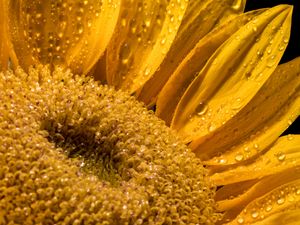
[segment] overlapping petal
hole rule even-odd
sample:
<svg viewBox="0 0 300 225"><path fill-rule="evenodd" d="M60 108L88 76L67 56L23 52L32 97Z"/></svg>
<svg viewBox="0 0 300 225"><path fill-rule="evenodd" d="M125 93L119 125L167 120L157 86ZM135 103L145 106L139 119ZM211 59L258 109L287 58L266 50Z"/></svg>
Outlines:
<svg viewBox="0 0 300 225"><path fill-rule="evenodd" d="M171 46L159 68L143 86L138 96L138 99L144 102L148 105L154 103L157 96L160 91L168 79L188 53L193 49L197 42L200 40L219 23L243 12L246 1L242 0L237 1L233 0L218 1L212 0L206 0L204 1L189 1L189 3L179 30Z"/></svg>
<svg viewBox="0 0 300 225"><path fill-rule="evenodd" d="M226 210L222 223L232 221L227 224L255 224L261 220L261 224L269 224L262 222L276 217L276 215L279 216L282 212L289 213L296 209L299 214L300 198L300 187L299 166L275 175L267 177L258 181L250 188L240 195L235 197L232 196L231 199L220 200L219 202L220 210Z"/></svg>
<svg viewBox="0 0 300 225"><path fill-rule="evenodd" d="M211 175L211 179L218 185L226 185L260 178L278 173L296 166L300 166L300 136L294 135L289 135L280 138L267 152L259 157L254 161L247 164L242 164L236 167L229 168L221 172L217 172Z"/></svg>
<svg viewBox="0 0 300 225"><path fill-rule="evenodd" d="M292 8L286 5L255 11L240 15L244 8L245 0L227 0L222 2L210 0L201 1L167 0L161 1L123 0L76 1L66 0L57 2L49 1L0 1L0 31L0 70L7 69L9 59L26 69L31 65L39 63L71 67L74 73L87 73L106 49L106 53L93 73L97 73L102 80L106 79L109 84L136 94L138 98L148 104L153 104L156 100L158 93L162 90L158 99L156 114L177 130L184 140L206 164L210 177L219 187L216 197L220 211L224 212L224 219L219 223L269 225L281 223L295 225L300 218L300 135L290 135L278 138L281 133L300 115L300 57L275 69L288 43L290 29ZM18 56L18 61L15 57L14 49ZM13 42L14 50L9 41Z"/></svg>
<svg viewBox="0 0 300 225"><path fill-rule="evenodd" d="M290 30L292 7L285 5L281 5L268 10L255 18L241 28L224 43L214 54L209 60L198 76L192 83L184 94L177 107L174 116L171 127L177 130L186 142L194 140L200 143L204 140L206 136L212 135L212 132L223 126L245 106L259 90L275 69L279 61L288 42ZM194 143L193 148L196 148Z"/></svg>
<svg viewBox="0 0 300 225"><path fill-rule="evenodd" d="M290 62L280 65L261 89L249 103L236 115L226 124L203 142L199 144L195 140L197 148L197 154L204 159L206 159L205 163L220 169L231 165L238 164L257 156L263 153L297 117L300 112L300 98L299 94L300 82L300 56ZM190 144L193 148L194 143Z"/></svg>
<svg viewBox="0 0 300 225"><path fill-rule="evenodd" d="M6 50L6 42L7 38L4 35L6 34L5 27L5 22L4 20L5 18L2 13L0 16L0 34L1 32L0 41L0 68L1 72L2 70L7 68L8 56L8 52ZM2 12L4 11L3 6L4 5L0 4L0 11Z"/></svg>
<svg viewBox="0 0 300 225"><path fill-rule="evenodd" d="M49 1L25 0L21 1L7 1L3 0L3 4L7 5L8 9L8 13L9 33L16 53L18 57L18 63L22 68L27 69L32 65L40 63L44 64L57 65L71 68L74 73L87 73L98 59L104 51L111 37L118 18L120 3L116 0L97 0L93 1L89 0L81 1L77 0Z"/></svg>
<svg viewBox="0 0 300 225"><path fill-rule="evenodd" d="M188 87L192 82L197 74L201 71L207 61L221 44L222 44L234 33L242 26L246 24L252 18L263 12L265 10L257 10L242 14L227 20L222 23L201 39L189 53L180 63L165 85L162 89L158 96L156 104L156 115L163 119L169 126L173 117L175 109L182 96Z"/></svg>
<svg viewBox="0 0 300 225"><path fill-rule="evenodd" d="M157 70L173 42L183 18L188 2L184 0L145 1L139 0L126 0L122 2L120 15L114 35L107 49L107 83L121 89L126 90L132 93L139 89L153 74Z"/></svg>
<svg viewBox="0 0 300 225"><path fill-rule="evenodd" d="M7 16L6 18L7 13L7 9L5 4L3 4L3 1L0 1L0 13L1 11L0 18L0 64L0 71L3 71L8 69L9 67L9 61L11 60L14 62L16 62L16 57L10 42L7 30L8 29L7 24Z"/></svg>

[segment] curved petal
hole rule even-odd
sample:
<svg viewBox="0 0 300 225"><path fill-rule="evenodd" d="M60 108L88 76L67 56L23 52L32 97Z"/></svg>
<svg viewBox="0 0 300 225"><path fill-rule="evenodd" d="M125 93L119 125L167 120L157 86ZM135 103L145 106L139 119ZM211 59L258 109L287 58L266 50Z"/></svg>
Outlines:
<svg viewBox="0 0 300 225"><path fill-rule="evenodd" d="M9 60L11 60L15 65L17 62L16 57L11 45L8 34L7 27L7 5L6 5L4 0L0 0L0 13L1 11L0 20L0 67L0 71L3 71L8 69L9 67Z"/></svg>
<svg viewBox="0 0 300 225"><path fill-rule="evenodd" d="M289 182L285 179L286 183L279 182L278 179L271 180L261 181L257 186L255 191L253 188L252 193L247 193L250 201L246 206L241 209L241 205L236 205L233 209L226 212L225 215L224 221L234 218L228 225L253 224L288 224L286 223L277 223L281 220L275 222L274 218L279 218L280 215L284 215L289 218L300 218L300 180L298 175L298 178ZM236 209L240 208L241 212L236 215ZM274 187L276 184L274 180L282 184ZM269 185L266 181L270 181ZM288 221L292 224L292 220ZM296 210L299 216L295 217L297 215ZM272 189L270 191L270 185Z"/></svg>
<svg viewBox="0 0 300 225"><path fill-rule="evenodd" d="M268 148L292 122L296 119L300 112L300 98L299 94L300 90L300 56L294 60L278 66L270 78L252 100L235 116L222 127L216 131L202 143L196 142L191 144L192 147L197 146L196 152L202 159L206 159L205 164L213 166L220 169L225 166L230 165L239 164L246 160L256 157Z"/></svg>
<svg viewBox="0 0 300 225"><path fill-rule="evenodd" d="M6 45L7 46L6 42L7 38L5 37L6 33L5 26L5 17L3 12L5 12L4 10L4 6L1 0L0 5L0 11L2 12L0 15L0 51L0 71L6 70L8 65L9 56Z"/></svg>
<svg viewBox="0 0 300 225"><path fill-rule="evenodd" d="M87 73L98 59L104 51L112 35L118 17L120 5L119 1L115 0L97 0L93 1L89 0L84 1L76 0L65 0L57 2L53 1L23 0L4 1L8 3L8 16L9 30L12 42L20 64L22 68L27 70L30 66L38 63L65 66L70 67L74 73Z"/></svg>
<svg viewBox="0 0 300 225"><path fill-rule="evenodd" d="M183 138L185 142L197 139L201 139L226 123L244 107L258 91L275 69L279 61L288 42L290 31L292 7L286 5L282 5L270 9L255 18L241 28L219 48L209 60L198 76L192 83L184 94L177 107L174 116L171 127L178 131Z"/></svg>
<svg viewBox="0 0 300 225"><path fill-rule="evenodd" d="M144 84L158 68L169 49L177 33L186 9L188 1L169 0L160 1L144 0L126 0L122 2L120 16L115 33L108 47L107 64L107 80L108 84L113 85L118 88L131 92L134 92Z"/></svg>
<svg viewBox="0 0 300 225"><path fill-rule="evenodd" d="M251 223L253 225L275 225L279 224L290 225L298 225L300 220L300 209L298 208L293 209L285 211L280 211L275 214L273 214L262 220L257 222Z"/></svg>
<svg viewBox="0 0 300 225"><path fill-rule="evenodd" d="M224 0L220 5L220 2L213 0L207 0L203 1L189 1L189 3L181 25L174 41L171 47L163 61L160 67L145 84L139 94L137 98L148 105L155 102L156 97L168 79L178 66L183 59L196 44L200 40L211 30L222 21L227 19L235 15L242 13L245 7L246 0Z"/></svg>
<svg viewBox="0 0 300 225"><path fill-rule="evenodd" d="M300 135L289 135L279 138L278 140L266 153L259 157L253 162L246 165L243 164L236 167L230 168L222 172L218 172L210 176L214 183L218 185L226 185L254 179L259 179L263 177L278 173L291 168L298 166L300 167Z"/></svg>
<svg viewBox="0 0 300 225"><path fill-rule="evenodd" d="M207 61L216 50L222 44L235 32L242 26L246 24L251 19L264 11L265 10L258 10L249 12L232 18L222 23L201 39L189 53L182 61L166 83L159 94L157 99L156 106L156 115L161 118L169 125L170 125L176 107L182 96L188 87L192 82L195 78L195 74L197 74L203 67Z"/></svg>

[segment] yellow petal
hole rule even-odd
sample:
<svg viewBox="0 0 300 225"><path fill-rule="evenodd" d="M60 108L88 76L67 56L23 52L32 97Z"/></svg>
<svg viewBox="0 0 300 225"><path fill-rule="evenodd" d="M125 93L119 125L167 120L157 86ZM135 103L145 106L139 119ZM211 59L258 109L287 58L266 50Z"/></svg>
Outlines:
<svg viewBox="0 0 300 225"><path fill-rule="evenodd" d="M230 217L235 216L248 204L254 199L259 197L267 193L280 186L293 181L300 179L299 169L299 165L294 168L288 169L284 171L277 174L265 177L264 178L255 180L226 185L219 189L216 194L216 199L218 203L218 207L220 211L226 211L228 217L230 214ZM240 185L243 187L237 189L240 191L234 190Z"/></svg>
<svg viewBox="0 0 300 225"><path fill-rule="evenodd" d="M210 176L214 183L218 185L225 185L254 179L258 179L267 176L278 173L291 168L299 166L300 168L300 135L286 135L288 136L281 137L266 153L259 157L253 162L246 165L243 164L236 167L230 168L222 172L218 172Z"/></svg>
<svg viewBox="0 0 300 225"><path fill-rule="evenodd" d="M3 5L1 1L0 6L0 11L2 12L0 16L0 51L0 71L6 70L7 68L8 60L9 58L8 53L6 47L6 39L5 34L6 36L5 24L5 20L4 22L5 17L3 11L4 13Z"/></svg>
<svg viewBox="0 0 300 225"><path fill-rule="evenodd" d="M1 0L0 3L0 13L1 11L0 20L0 67L0 71L3 71L8 69L9 67L9 60L10 58L13 63L16 63L16 57L11 45L8 34L7 27L7 6L3 0Z"/></svg>
<svg viewBox="0 0 300 225"><path fill-rule="evenodd" d="M70 67L74 73L87 73L98 59L105 49L112 35L118 17L120 5L119 1L115 0L97 0L93 1L89 0L82 1L78 0L48 1L26 0L22 1L18 0L12 0L8 1L2 0L8 4L8 11L9 29L12 42L20 64L22 68L26 69L30 66L37 63L66 66Z"/></svg>
<svg viewBox="0 0 300 225"><path fill-rule="evenodd" d="M267 217L267 218L257 222L251 223L251 225L276 225L280 224L289 225L299 225L300 217L300 210L299 208L295 208L294 210L281 211L271 215Z"/></svg>
<svg viewBox="0 0 300 225"><path fill-rule="evenodd" d="M120 16L115 33L108 47L107 64L107 80L109 84L130 92L134 92L144 84L158 68L169 49L177 33L186 9L188 1L168 0L170 1L136 0L131 1L122 1Z"/></svg>
<svg viewBox="0 0 300 225"><path fill-rule="evenodd" d="M296 119L300 112L300 98L299 94L300 82L300 56L290 62L280 65L261 89L251 101L236 115L222 127L211 136L201 143L197 142L191 144L192 147L197 146L197 154L203 159L207 160L205 164L218 167L242 163L244 161L250 159L259 155L269 147L292 122Z"/></svg>
<svg viewBox="0 0 300 225"><path fill-rule="evenodd" d="M94 77L95 80L100 81L101 84L107 84L106 75L106 57L107 53L105 50L105 52L101 58L98 61L92 69L91 68L90 75Z"/></svg>
<svg viewBox="0 0 300 225"><path fill-rule="evenodd" d="M195 45L200 40L211 30L222 21L227 19L232 16L243 12L246 1L244 0L224 0L220 5L220 2L213 0L206 0L204 1L189 1L187 9L177 35L170 49L160 67L146 83L139 94L138 99L148 104L154 103L155 99L165 83L184 58Z"/></svg>
<svg viewBox="0 0 300 225"><path fill-rule="evenodd" d="M208 59L223 42L224 42L235 32L242 26L246 24L249 20L266 10L256 10L258 11L253 11L237 16L222 23L201 39L189 53L182 61L166 83L161 91L158 96L156 104L156 114L161 118L169 125L170 125L175 109L180 99L188 87L191 82L195 79L195 75L203 68ZM159 84L154 83L154 87ZM165 69L162 68L160 71Z"/></svg>
<svg viewBox="0 0 300 225"><path fill-rule="evenodd" d="M292 7L286 5L282 5L270 9L253 19L234 34L217 50L184 94L177 107L174 116L171 127L178 131L186 142L204 137L223 125L235 115L246 105L262 86L275 69L281 57L289 39L291 21Z"/></svg>
<svg viewBox="0 0 300 225"><path fill-rule="evenodd" d="M246 192L250 201L244 208L242 205L236 205L231 211L227 211L225 215L224 221L233 219L231 218L235 216L234 220L226 225L254 224L286 224L285 221L282 223L275 222L274 218L279 218L280 214L288 216L288 215L292 216L289 218L300 218L300 180L298 174L298 178L289 182L282 183L283 182L278 182L278 178L271 179L267 179L262 181L257 184L256 189L252 189L251 192ZM296 216L296 211L298 211L298 217L294 217ZM237 210L241 210L236 216ZM278 184L281 183L280 185L274 186ZM298 172L299 174L299 167Z"/></svg>

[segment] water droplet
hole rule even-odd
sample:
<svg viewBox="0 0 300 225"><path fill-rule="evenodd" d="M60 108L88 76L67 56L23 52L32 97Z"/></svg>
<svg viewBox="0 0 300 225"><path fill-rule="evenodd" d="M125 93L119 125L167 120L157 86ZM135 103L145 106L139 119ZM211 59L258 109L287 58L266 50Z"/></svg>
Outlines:
<svg viewBox="0 0 300 225"><path fill-rule="evenodd" d="M257 218L259 214L257 211L253 211L251 214L252 218Z"/></svg>
<svg viewBox="0 0 300 225"><path fill-rule="evenodd" d="M272 52L272 48L271 47L267 47L266 52L267 50L268 55L269 54Z"/></svg>
<svg viewBox="0 0 300 225"><path fill-rule="evenodd" d="M217 161L218 163L223 164L227 163L227 160L223 158L219 158Z"/></svg>
<svg viewBox="0 0 300 225"><path fill-rule="evenodd" d="M237 220L237 221L239 224L243 224L244 222L244 218L243 217L239 217Z"/></svg>
<svg viewBox="0 0 300 225"><path fill-rule="evenodd" d="M198 116L202 116L207 112L208 108L207 104L206 104L202 102L200 102L196 109L197 114Z"/></svg>
<svg viewBox="0 0 300 225"><path fill-rule="evenodd" d="M284 153L280 152L276 154L277 159L280 161L284 161L286 157L286 155Z"/></svg>
<svg viewBox="0 0 300 225"><path fill-rule="evenodd" d="M215 130L216 128L214 124L212 123L211 122L208 126L208 131L211 132Z"/></svg>
<svg viewBox="0 0 300 225"><path fill-rule="evenodd" d="M257 53L257 54L260 58L263 54L262 52L258 50Z"/></svg>
<svg viewBox="0 0 300 225"><path fill-rule="evenodd" d="M244 148L244 150L245 152L249 152L250 150L250 148L248 146Z"/></svg>
<svg viewBox="0 0 300 225"><path fill-rule="evenodd" d="M77 26L77 30L78 34L82 34L84 29L83 28L82 24L78 24Z"/></svg>
<svg viewBox="0 0 300 225"><path fill-rule="evenodd" d="M130 48L129 44L126 43L122 45L120 51L119 55L122 63L125 64L127 64L130 56Z"/></svg>
<svg viewBox="0 0 300 225"><path fill-rule="evenodd" d="M256 149L259 149L259 145L256 143L252 146Z"/></svg>
<svg viewBox="0 0 300 225"><path fill-rule="evenodd" d="M125 18L124 17L121 21L121 24L124 28L126 26L127 22Z"/></svg>
<svg viewBox="0 0 300 225"><path fill-rule="evenodd" d="M149 75L151 71L149 70L151 69L147 68L144 70L144 75L147 76Z"/></svg>
<svg viewBox="0 0 300 225"><path fill-rule="evenodd" d="M284 38L283 41L286 45L289 41L289 38Z"/></svg>
<svg viewBox="0 0 300 225"><path fill-rule="evenodd" d="M279 45L278 48L279 51L283 51L285 49L285 45Z"/></svg>
<svg viewBox="0 0 300 225"><path fill-rule="evenodd" d="M42 16L42 14L41 13L37 13L36 15L36 19L40 19Z"/></svg>
<svg viewBox="0 0 300 225"><path fill-rule="evenodd" d="M89 27L89 29L92 25L92 20L88 19L90 20L87 20L87 27Z"/></svg>
<svg viewBox="0 0 300 225"><path fill-rule="evenodd" d="M58 35L59 38L62 38L63 36L63 32L59 32Z"/></svg>
<svg viewBox="0 0 300 225"><path fill-rule="evenodd" d="M265 209L267 212L270 212L272 209L273 208L272 205L267 205Z"/></svg>
<svg viewBox="0 0 300 225"><path fill-rule="evenodd" d="M146 27L150 27L151 23L151 21L152 20L148 19L144 21Z"/></svg>
<svg viewBox="0 0 300 225"><path fill-rule="evenodd" d="M294 139L294 137L293 136L289 134L288 136L287 134L287 140L289 140L289 141Z"/></svg>
<svg viewBox="0 0 300 225"><path fill-rule="evenodd" d="M41 34L40 32L36 32L35 34L37 39L38 38L42 35Z"/></svg>
<svg viewBox="0 0 300 225"><path fill-rule="evenodd" d="M167 39L163 38L160 43L163 45L166 43L166 40Z"/></svg>
<svg viewBox="0 0 300 225"><path fill-rule="evenodd" d="M235 160L238 162L242 161L244 158L243 154L238 154L235 156Z"/></svg>
<svg viewBox="0 0 300 225"><path fill-rule="evenodd" d="M286 200L282 197L278 199L277 202L278 205L282 205L285 201Z"/></svg>
<svg viewBox="0 0 300 225"><path fill-rule="evenodd" d="M274 66L276 62L275 61L275 56L273 55L270 57L269 58L267 61L267 67L271 68L272 67Z"/></svg>
<svg viewBox="0 0 300 225"><path fill-rule="evenodd" d="M235 0L233 3L231 8L235 11L236 11L240 10L243 3L243 0Z"/></svg>
<svg viewBox="0 0 300 225"><path fill-rule="evenodd" d="M238 99L237 97L233 103L232 108L233 110L237 110L241 108L242 107L242 103L241 98L238 97Z"/></svg>
<svg viewBox="0 0 300 225"><path fill-rule="evenodd" d="M252 73L249 71L248 70L245 74L246 79L249 80L251 79Z"/></svg>

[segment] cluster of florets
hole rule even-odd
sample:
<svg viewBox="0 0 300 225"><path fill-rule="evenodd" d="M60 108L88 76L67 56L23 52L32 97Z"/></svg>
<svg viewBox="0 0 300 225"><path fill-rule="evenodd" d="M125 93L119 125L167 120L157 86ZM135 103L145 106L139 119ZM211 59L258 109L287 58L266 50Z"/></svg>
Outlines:
<svg viewBox="0 0 300 225"><path fill-rule="evenodd" d="M214 224L220 215L215 212L215 204L213 200L213 188L207 179L207 174L200 161L187 147L179 142L175 134L157 118L129 95L98 84L90 78L74 76L57 68L52 74L45 66L37 69L31 69L28 74L20 70L0 74L0 224Z"/></svg>

